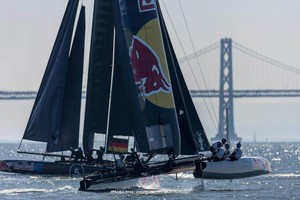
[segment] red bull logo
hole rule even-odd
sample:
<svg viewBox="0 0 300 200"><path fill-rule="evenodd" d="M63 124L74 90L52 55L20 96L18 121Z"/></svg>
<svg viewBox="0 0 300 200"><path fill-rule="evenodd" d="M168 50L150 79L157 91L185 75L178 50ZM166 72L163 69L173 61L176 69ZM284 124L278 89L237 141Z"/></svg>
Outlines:
<svg viewBox="0 0 300 200"><path fill-rule="evenodd" d="M138 0L139 11L142 12L153 10L156 8L155 0Z"/></svg>
<svg viewBox="0 0 300 200"><path fill-rule="evenodd" d="M0 171L6 171L10 172L12 170L8 167L10 166L4 161L0 161Z"/></svg>
<svg viewBox="0 0 300 200"><path fill-rule="evenodd" d="M136 36L133 36L132 44L129 51L130 57L135 83L139 87L140 93L144 96L149 96L156 93L162 92L167 93L171 93L171 85L164 73L161 66L160 60L158 56L154 50L144 41L140 38Z"/></svg>

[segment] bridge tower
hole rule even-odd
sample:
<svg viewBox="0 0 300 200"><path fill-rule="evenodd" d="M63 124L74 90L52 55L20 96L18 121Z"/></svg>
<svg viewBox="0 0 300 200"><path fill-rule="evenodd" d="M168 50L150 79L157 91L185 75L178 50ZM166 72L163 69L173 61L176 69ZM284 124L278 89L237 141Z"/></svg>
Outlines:
<svg viewBox="0 0 300 200"><path fill-rule="evenodd" d="M227 38L221 39L220 52L220 87L219 92L220 90L219 99L219 122L218 133L214 138L210 139L214 141L222 139L223 138L227 138L231 141L239 141L243 138L238 137L235 132L234 121L234 115L233 92L233 81L232 72L233 74L232 67L232 39ZM228 131L229 135L226 135ZM228 123L228 128L227 126Z"/></svg>

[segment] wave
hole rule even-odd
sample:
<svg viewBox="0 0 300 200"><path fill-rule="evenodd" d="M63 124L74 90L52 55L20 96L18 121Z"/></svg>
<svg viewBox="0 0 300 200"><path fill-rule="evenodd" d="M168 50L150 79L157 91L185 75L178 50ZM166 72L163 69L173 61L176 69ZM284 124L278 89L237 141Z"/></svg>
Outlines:
<svg viewBox="0 0 300 200"><path fill-rule="evenodd" d="M14 195L22 193L55 193L59 191L68 191L68 192L72 191L76 192L78 189L79 188L75 188L69 185L67 185L62 187L54 189L50 189L32 188L16 188L10 189L0 190L0 195Z"/></svg>
<svg viewBox="0 0 300 200"><path fill-rule="evenodd" d="M270 176L275 177L286 177L290 178L295 177L300 177L300 174L289 173L287 174L274 174Z"/></svg>
<svg viewBox="0 0 300 200"><path fill-rule="evenodd" d="M20 193L46 193L53 192L53 190L51 189L45 189L29 188L13 188L15 189L10 189L2 190L1 189L0 194L3 194L12 195Z"/></svg>

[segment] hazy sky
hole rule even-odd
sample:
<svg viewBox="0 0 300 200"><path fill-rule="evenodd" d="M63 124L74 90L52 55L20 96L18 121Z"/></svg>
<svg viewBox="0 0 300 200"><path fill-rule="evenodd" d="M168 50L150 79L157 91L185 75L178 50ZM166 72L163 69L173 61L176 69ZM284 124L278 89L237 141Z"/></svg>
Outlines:
<svg viewBox="0 0 300 200"><path fill-rule="evenodd" d="M196 49L199 50L216 42L225 37L230 37L235 41L247 47L288 65L300 68L300 0L180 0ZM37 90L43 75L51 50L57 32L67 3L67 0L0 0L0 90ZM278 141L282 139L289 140L300 140L300 98L284 99L240 99L235 101L236 121L236 131L241 136L251 141L254 130L259 140L272 139ZM33 102L21 101L14 104L6 101L0 101L0 142L9 139L19 140L22 136ZM179 5L177 0L163 0L166 6L187 53L193 52L183 21ZM209 137L215 134L207 117L201 112L201 117L205 123ZM180 58L184 55L179 47L178 43L175 39L173 43ZM174 38L174 30L169 26L170 37ZM85 0L83 4L90 5L90 0ZM170 25L169 20L165 17L168 25ZM165 12L164 6L161 2L164 14ZM285 136L280 136L283 131Z"/></svg>

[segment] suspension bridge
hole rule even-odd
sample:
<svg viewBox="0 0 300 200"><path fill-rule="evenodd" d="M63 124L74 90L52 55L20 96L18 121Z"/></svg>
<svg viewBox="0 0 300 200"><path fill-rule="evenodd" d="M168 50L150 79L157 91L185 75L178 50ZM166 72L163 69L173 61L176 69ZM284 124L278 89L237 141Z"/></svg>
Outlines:
<svg viewBox="0 0 300 200"><path fill-rule="evenodd" d="M193 77L197 80L196 84L187 79L189 88L197 88L190 90L192 97L219 97L219 113L218 134L211 140L217 140L226 136L232 140L241 140L235 132L234 119L234 105L233 98L258 97L300 97L300 68L292 67L282 63L263 55L225 37L219 42L183 58L179 60L182 69L188 73L187 77Z"/></svg>
<svg viewBox="0 0 300 200"><path fill-rule="evenodd" d="M178 60L185 77L195 77L193 78L185 78L191 94L195 98L201 97L205 99L210 98L219 98L219 116L218 135L213 139L218 139L225 136L228 131L232 140L241 140L235 132L234 125L234 109L233 98L240 98L275 97L300 97L300 66L292 67L277 61L244 46L227 38L226 38L201 50L186 56ZM16 100L35 99L37 91L0 91L0 100ZM226 124L226 115L225 108L228 109L228 120ZM85 97L85 91L82 96Z"/></svg>

